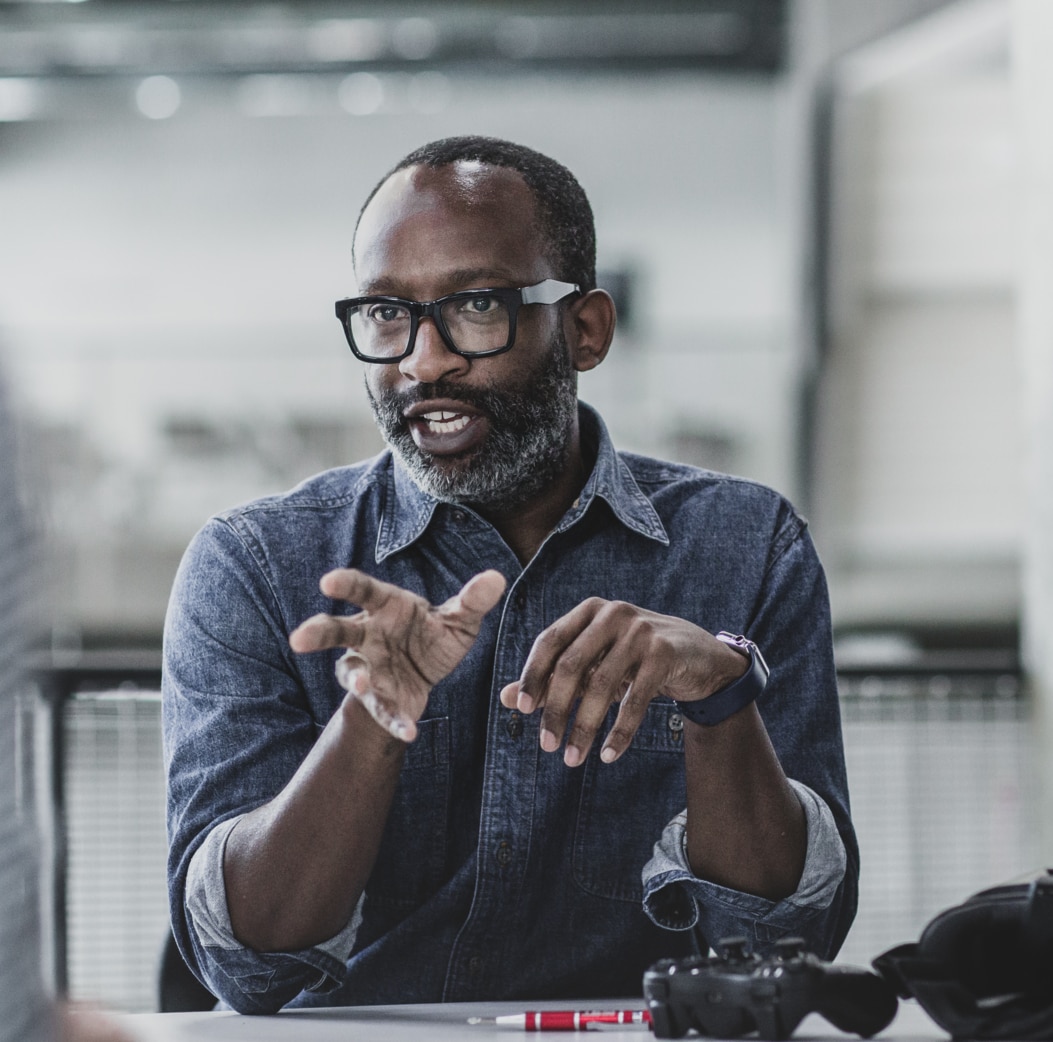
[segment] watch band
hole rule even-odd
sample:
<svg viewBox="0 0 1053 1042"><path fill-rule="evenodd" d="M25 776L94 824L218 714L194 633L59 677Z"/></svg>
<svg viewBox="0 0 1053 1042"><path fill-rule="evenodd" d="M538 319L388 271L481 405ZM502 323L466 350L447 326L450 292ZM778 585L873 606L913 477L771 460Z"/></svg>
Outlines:
<svg viewBox="0 0 1053 1042"><path fill-rule="evenodd" d="M713 726L722 722L755 700L765 689L769 673L769 669L757 645L746 637L722 631L715 635L717 639L727 644L750 659L750 665L746 673L726 687L701 700L681 702L676 702L679 711L687 719L704 726Z"/></svg>

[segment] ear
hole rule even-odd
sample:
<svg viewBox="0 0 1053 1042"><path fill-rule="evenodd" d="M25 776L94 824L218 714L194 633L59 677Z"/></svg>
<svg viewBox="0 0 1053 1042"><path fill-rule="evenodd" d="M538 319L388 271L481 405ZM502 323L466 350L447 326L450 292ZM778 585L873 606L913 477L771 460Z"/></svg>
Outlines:
<svg viewBox="0 0 1053 1042"><path fill-rule="evenodd" d="M567 341L572 363L577 372L585 372L595 368L603 361L610 347L616 323L615 303L608 292L596 288L576 300L567 310L568 324Z"/></svg>

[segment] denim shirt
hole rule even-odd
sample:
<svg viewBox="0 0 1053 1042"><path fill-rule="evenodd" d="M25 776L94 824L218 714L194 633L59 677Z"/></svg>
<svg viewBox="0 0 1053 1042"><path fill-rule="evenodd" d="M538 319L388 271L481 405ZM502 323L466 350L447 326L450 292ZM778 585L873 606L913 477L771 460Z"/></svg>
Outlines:
<svg viewBox="0 0 1053 1042"><path fill-rule="evenodd" d="M614 450L600 417L582 405L582 433L596 460L583 492L525 567L488 522L466 507L440 503L423 493L391 455L317 475L285 495L265 498L212 519L193 540L179 569L166 622L163 719L168 786L169 887L173 932L191 968L225 1003L242 1012L270 1012L285 1006L639 995L643 971L658 958L692 955L725 936L744 935L759 952L787 933L802 936L821 956L834 956L856 912L858 853L850 819L825 580L805 523L779 494L750 481ZM344 614L359 610L321 595L318 578L335 567L356 567L440 604L484 568L501 570L509 585L463 662L434 688L405 761L374 868L350 923L326 943L300 951L259 953L240 946L231 930L223 885L223 846L237 818L275 796L288 782L344 696L333 675L339 650L298 656L288 648L289 631L314 613ZM535 636L590 595L618 599L707 628L747 634L761 646L772 672L757 707L808 818L808 852L800 887L790 898L773 902L694 878L685 856L684 722L671 699L656 698L628 751L612 765L600 762L598 738L581 768L539 749L539 717L502 708L498 692L519 675Z"/></svg>

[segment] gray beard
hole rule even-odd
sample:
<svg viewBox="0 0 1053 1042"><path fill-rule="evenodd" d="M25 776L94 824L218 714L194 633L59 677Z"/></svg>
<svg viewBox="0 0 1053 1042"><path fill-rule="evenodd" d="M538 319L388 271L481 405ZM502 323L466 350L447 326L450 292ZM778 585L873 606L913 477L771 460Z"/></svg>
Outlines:
<svg viewBox="0 0 1053 1042"><path fill-rule="evenodd" d="M443 502L476 506L484 510L503 512L524 507L560 476L567 465L571 444L571 434L577 413L577 381L567 353L565 339L560 336L549 354L521 387L505 391L469 389L453 385L420 385L410 395L391 392L374 397L367 384L366 391L382 436L418 486L429 495ZM413 439L403 414L406 408L419 401L440 397L469 403L484 413L490 421L490 433L480 449L460 457L433 457L422 452Z"/></svg>

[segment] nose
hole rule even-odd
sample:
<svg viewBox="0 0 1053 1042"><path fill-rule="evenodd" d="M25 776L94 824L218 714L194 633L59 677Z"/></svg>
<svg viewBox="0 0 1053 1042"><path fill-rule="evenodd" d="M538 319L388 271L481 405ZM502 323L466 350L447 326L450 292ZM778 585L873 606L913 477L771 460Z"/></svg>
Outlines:
<svg viewBox="0 0 1053 1042"><path fill-rule="evenodd" d="M413 351L399 363L399 370L406 377L420 383L434 383L442 378L467 372L469 365L469 360L449 350L443 340L433 319L429 317L422 317L418 325Z"/></svg>

